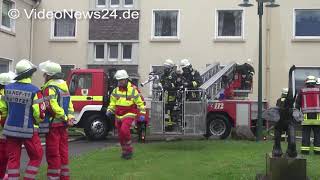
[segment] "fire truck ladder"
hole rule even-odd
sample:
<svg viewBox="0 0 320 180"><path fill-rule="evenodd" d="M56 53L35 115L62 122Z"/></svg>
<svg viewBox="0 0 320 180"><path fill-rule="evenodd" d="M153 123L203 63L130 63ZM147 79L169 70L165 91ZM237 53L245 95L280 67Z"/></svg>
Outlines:
<svg viewBox="0 0 320 180"><path fill-rule="evenodd" d="M200 70L200 75L202 79L203 82L206 82L207 81L212 77L223 68L222 67L220 64L221 63L214 63L216 64L211 64L201 71Z"/></svg>
<svg viewBox="0 0 320 180"><path fill-rule="evenodd" d="M204 82L200 88L205 90L208 98L210 99L214 99L221 90L223 88L222 85L222 78L224 75L229 77L232 76L233 71L236 66L236 63L231 63L223 67L218 64L219 65L219 69L222 68L222 69L215 73L212 77L205 81ZM204 79L206 77L205 74L201 77Z"/></svg>

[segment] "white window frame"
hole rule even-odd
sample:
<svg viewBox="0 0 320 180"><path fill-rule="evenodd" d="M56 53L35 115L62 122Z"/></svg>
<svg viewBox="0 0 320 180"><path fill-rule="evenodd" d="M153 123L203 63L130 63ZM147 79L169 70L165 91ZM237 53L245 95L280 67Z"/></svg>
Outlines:
<svg viewBox="0 0 320 180"><path fill-rule="evenodd" d="M179 41L180 39L181 18L181 10L179 9L152 9L152 15L151 32L151 40L157 41L158 40L162 40L175 41ZM155 12L157 11L178 11L177 26L177 36L155 36Z"/></svg>
<svg viewBox="0 0 320 180"><path fill-rule="evenodd" d="M0 14L1 12L0 17L0 29L10 32L11 32L15 33L16 21L16 20L10 18L10 25L11 27L9 28L3 25L2 24L2 10L3 0L0 0ZM6 0L12 3L12 8L10 9L16 9L16 4L15 0Z"/></svg>
<svg viewBox="0 0 320 180"><path fill-rule="evenodd" d="M101 62L105 61L106 57L106 55L108 55L106 52L106 44L104 43L94 43L94 61L97 62ZM96 55L96 46L98 45L104 45L104 58L97 58Z"/></svg>
<svg viewBox="0 0 320 180"><path fill-rule="evenodd" d="M126 7L134 7L135 1L136 0L131 0L134 2L132 4L128 5L125 4L125 0L123 0L123 6Z"/></svg>
<svg viewBox="0 0 320 180"><path fill-rule="evenodd" d="M54 36L54 31L55 23L56 19L54 18L51 19L51 28L50 39L53 40L76 40L77 38L77 36L78 22L77 18L74 17L75 21L75 36L62 36L64 37L60 36L62 37L58 36Z"/></svg>
<svg viewBox="0 0 320 180"><path fill-rule="evenodd" d="M106 7L108 2L107 1L109 0L105 0L105 4L104 5L100 5L98 4L98 0L95 0L96 4L96 7L99 8L105 8Z"/></svg>
<svg viewBox="0 0 320 180"><path fill-rule="evenodd" d="M129 62L131 62L133 58L132 59L133 53L133 44L131 43L121 43L121 57L122 61ZM127 45L131 45L131 59L126 59L123 57L124 53L124 46Z"/></svg>
<svg viewBox="0 0 320 180"><path fill-rule="evenodd" d="M118 47L122 44L120 43L108 43L107 45L108 51L107 55L108 54L107 58L109 62L117 62L119 59L119 48L120 48L122 47ZM110 58L111 52L110 54L110 49L111 51L110 45L114 45L117 44L118 50L118 56L115 60L115 58Z"/></svg>
<svg viewBox="0 0 320 180"><path fill-rule="evenodd" d="M119 0L119 4L115 5L112 5L111 2L113 1L109 0L109 6L112 8L116 8L120 7L121 3L121 0Z"/></svg>
<svg viewBox="0 0 320 180"><path fill-rule="evenodd" d="M245 39L245 9L243 8L216 8L215 11L215 27L214 40L220 41L219 40L225 41L223 40L229 41L227 40L236 41L244 41ZM242 11L242 32L241 36L220 36L218 35L219 25L219 11Z"/></svg>
<svg viewBox="0 0 320 180"><path fill-rule="evenodd" d="M293 26L292 24L293 29L291 30L293 30L292 39L295 40L299 41L300 40L307 40L305 41L311 40L311 41L313 40L320 41L320 36L296 36L296 10L319 10L320 12L320 7L316 8L293 8Z"/></svg>

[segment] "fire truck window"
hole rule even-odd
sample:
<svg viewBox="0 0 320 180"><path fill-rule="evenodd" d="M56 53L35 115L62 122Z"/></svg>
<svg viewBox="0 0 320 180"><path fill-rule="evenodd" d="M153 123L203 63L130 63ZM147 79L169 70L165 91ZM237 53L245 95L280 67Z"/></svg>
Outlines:
<svg viewBox="0 0 320 180"><path fill-rule="evenodd" d="M78 75L73 75L69 86L69 90L71 95L75 95L76 87L77 83Z"/></svg>
<svg viewBox="0 0 320 180"><path fill-rule="evenodd" d="M79 77L78 83L78 87L76 88L83 89L90 89L92 85L92 75L90 74L81 74Z"/></svg>

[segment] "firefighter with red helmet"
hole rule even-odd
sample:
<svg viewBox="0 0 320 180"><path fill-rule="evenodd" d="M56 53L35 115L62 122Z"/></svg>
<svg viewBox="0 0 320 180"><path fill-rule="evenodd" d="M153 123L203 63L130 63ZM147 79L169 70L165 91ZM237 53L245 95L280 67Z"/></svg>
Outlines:
<svg viewBox="0 0 320 180"><path fill-rule="evenodd" d="M39 124L43 121L45 114L45 106L43 102L42 94L39 88L31 84L31 78L36 69L36 68L30 61L23 59L16 64L15 70L17 75L15 78L16 82L9 84L5 86L4 100L6 101L8 108L3 112L7 113L7 118L4 126L3 135L5 135L7 140L6 144L9 159L7 167L8 179L19 179L20 173L20 161L22 144L24 145L30 159L24 175L24 179L27 180L35 179L39 169L42 159L43 152L40 139L38 132Z"/></svg>
<svg viewBox="0 0 320 180"><path fill-rule="evenodd" d="M114 89L110 97L110 102L107 111L106 115L110 118L111 116L115 115L115 125L118 131L118 134L122 151L122 159L131 159L133 154L133 149L131 141L131 136L130 129L138 113L139 115L138 121L143 122L146 120L145 113L146 115L145 104L143 98L136 86L134 85L128 80L129 76L125 70L118 70L115 75L118 82L118 86Z"/></svg>
<svg viewBox="0 0 320 180"><path fill-rule="evenodd" d="M304 154L309 154L310 149L310 135L312 130L314 134L314 153L320 155L320 100L319 102L320 96L320 89L317 85L317 81L316 77L312 76L308 76L305 82L305 86L301 89L299 94L296 100L296 108L301 109L302 113L303 113L304 119L302 123L302 140L301 153Z"/></svg>
<svg viewBox="0 0 320 180"><path fill-rule="evenodd" d="M70 179L69 170L68 145L68 134L67 127L73 125L74 118L73 114L74 112L73 105L70 98L69 90L67 84L63 79L63 75L61 71L61 67L58 63L47 61L40 64L39 65L40 70L44 73L43 76L45 80L45 83L42 87L43 94L45 99L47 110L45 120L41 127L41 132L46 133L46 157L48 164L47 176L49 180L52 179L57 179L66 180Z"/></svg>

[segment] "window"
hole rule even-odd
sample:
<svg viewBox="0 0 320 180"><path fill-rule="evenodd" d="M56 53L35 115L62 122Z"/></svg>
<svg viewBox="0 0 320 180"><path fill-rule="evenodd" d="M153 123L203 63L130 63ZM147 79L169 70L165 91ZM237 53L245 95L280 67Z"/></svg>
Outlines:
<svg viewBox="0 0 320 180"><path fill-rule="evenodd" d="M109 54L109 61L117 61L118 59L118 44L111 44L108 46L109 48L108 47L109 51L108 49Z"/></svg>
<svg viewBox="0 0 320 180"><path fill-rule="evenodd" d="M96 45L95 46L95 57L96 61L103 60L104 60L105 54L104 56L105 52L104 48L105 48L104 44L98 44Z"/></svg>
<svg viewBox="0 0 320 180"><path fill-rule="evenodd" d="M120 4L120 0L110 0L110 6L113 7L118 7Z"/></svg>
<svg viewBox="0 0 320 180"><path fill-rule="evenodd" d="M96 0L96 5L99 7L105 7L106 5L106 0Z"/></svg>
<svg viewBox="0 0 320 180"><path fill-rule="evenodd" d="M128 44L125 44L121 47L123 47L122 50L122 55L123 53L122 59L125 61L131 61L132 57L132 45Z"/></svg>
<svg viewBox="0 0 320 180"><path fill-rule="evenodd" d="M179 38L179 11L177 10L156 10L154 11L153 12L153 37L156 38Z"/></svg>
<svg viewBox="0 0 320 180"><path fill-rule="evenodd" d="M215 38L217 39L222 38L243 38L243 26L244 28L243 19L243 10L217 10L216 15L216 34Z"/></svg>
<svg viewBox="0 0 320 180"><path fill-rule="evenodd" d="M14 20L10 18L8 14L9 10L15 8L14 6L15 6L14 2L7 0L3 0L2 3L2 7L1 12L2 10L1 21L1 27L6 30L13 31L14 31L15 25L15 24Z"/></svg>
<svg viewBox="0 0 320 180"><path fill-rule="evenodd" d="M92 74L73 74L71 80L69 90L71 95L75 95L77 93L82 92L80 93L84 94L82 93L86 91L82 91L82 89L90 89L92 86Z"/></svg>
<svg viewBox="0 0 320 180"><path fill-rule="evenodd" d="M9 61L5 59L0 58L0 73L5 73L9 71L9 67L10 61Z"/></svg>
<svg viewBox="0 0 320 180"><path fill-rule="evenodd" d="M133 6L133 0L124 0L124 5L127 6Z"/></svg>
<svg viewBox="0 0 320 180"><path fill-rule="evenodd" d="M71 17L66 13L66 15L64 15L60 13L59 13L55 16L59 18L55 19L54 20L54 25L53 29L54 33L53 34L53 38L75 38L76 34L76 19L74 16L73 18ZM60 18L61 17L63 18Z"/></svg>
<svg viewBox="0 0 320 180"><path fill-rule="evenodd" d="M295 13L294 18L294 37L297 38L303 38L320 39L320 9L297 9L293 12Z"/></svg>

